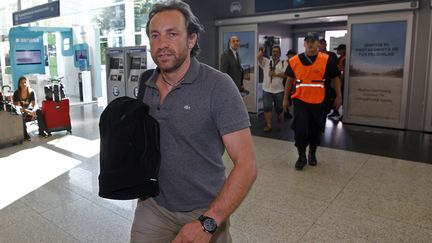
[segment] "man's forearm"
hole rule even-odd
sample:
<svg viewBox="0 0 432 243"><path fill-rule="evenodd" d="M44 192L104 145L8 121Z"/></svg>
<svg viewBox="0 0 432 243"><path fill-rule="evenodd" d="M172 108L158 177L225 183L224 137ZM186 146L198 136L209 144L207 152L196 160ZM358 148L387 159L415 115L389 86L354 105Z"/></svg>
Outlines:
<svg viewBox="0 0 432 243"><path fill-rule="evenodd" d="M335 92L336 92L336 96L342 98L341 95L342 97L341 86L341 81L339 77L337 77L333 79Z"/></svg>
<svg viewBox="0 0 432 243"><path fill-rule="evenodd" d="M253 169L241 168L246 166L239 165L235 165L233 169L227 179L221 191L211 205L209 209L205 214L215 219L218 225L219 225L229 217L239 206L244 199L251 188L256 178L256 173Z"/></svg>
<svg viewBox="0 0 432 243"><path fill-rule="evenodd" d="M288 77L286 81L285 87L284 98L285 99L289 100L288 99L291 92L293 80L293 78L289 77Z"/></svg>
<svg viewBox="0 0 432 243"><path fill-rule="evenodd" d="M219 225L229 217L238 207L244 199L251 188L257 176L257 171L256 167L254 146L250 134L248 129L249 137L245 140L238 140L238 143L245 143L243 144L234 144L230 147L236 150L231 152L227 146L227 150L231 157L234 163L234 167L230 173L220 192L208 209L205 214L206 215L215 219L218 225Z"/></svg>

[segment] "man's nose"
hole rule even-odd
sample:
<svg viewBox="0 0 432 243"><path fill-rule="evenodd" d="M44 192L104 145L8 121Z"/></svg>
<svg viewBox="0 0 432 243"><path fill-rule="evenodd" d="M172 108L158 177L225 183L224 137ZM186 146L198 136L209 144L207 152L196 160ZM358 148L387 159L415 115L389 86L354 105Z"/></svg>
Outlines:
<svg viewBox="0 0 432 243"><path fill-rule="evenodd" d="M168 35L161 35L159 39L159 48L162 49L168 47L169 45L170 40Z"/></svg>

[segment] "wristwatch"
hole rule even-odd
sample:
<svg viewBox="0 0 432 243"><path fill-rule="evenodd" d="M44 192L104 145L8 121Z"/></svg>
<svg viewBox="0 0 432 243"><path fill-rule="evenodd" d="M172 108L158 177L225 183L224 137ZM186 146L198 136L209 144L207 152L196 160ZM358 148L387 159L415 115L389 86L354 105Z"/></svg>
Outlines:
<svg viewBox="0 0 432 243"><path fill-rule="evenodd" d="M201 222L203 230L211 234L215 233L215 230L216 232L218 226L217 225L216 221L213 218L202 215L200 216L199 217L199 221Z"/></svg>

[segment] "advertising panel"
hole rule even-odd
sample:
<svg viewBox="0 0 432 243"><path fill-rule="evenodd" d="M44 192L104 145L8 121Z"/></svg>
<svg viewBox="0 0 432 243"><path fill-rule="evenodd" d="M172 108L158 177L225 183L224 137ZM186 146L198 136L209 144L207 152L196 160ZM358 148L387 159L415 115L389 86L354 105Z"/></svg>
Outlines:
<svg viewBox="0 0 432 243"><path fill-rule="evenodd" d="M255 71L255 31L236 31L234 32L223 32L223 48L224 50L228 49L228 39L234 35L238 37L240 42L240 46L238 52L239 53L240 61L244 71L244 77L243 82L244 88L244 92L241 92L246 105L248 111L256 113L257 111L256 89L257 85Z"/></svg>
<svg viewBox="0 0 432 243"><path fill-rule="evenodd" d="M407 28L407 21L392 21L390 22L368 23L353 24L351 31L351 47L349 69L349 83L347 99L348 99L348 111L346 115L348 119L354 119L358 118L369 119L378 119L396 123L400 122L402 105L405 57L405 52Z"/></svg>

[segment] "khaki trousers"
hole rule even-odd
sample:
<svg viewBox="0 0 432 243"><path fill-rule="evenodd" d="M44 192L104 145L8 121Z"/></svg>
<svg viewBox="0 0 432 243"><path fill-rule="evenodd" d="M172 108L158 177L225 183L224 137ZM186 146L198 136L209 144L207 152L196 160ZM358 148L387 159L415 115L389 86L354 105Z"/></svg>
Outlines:
<svg viewBox="0 0 432 243"><path fill-rule="evenodd" d="M135 211L135 215L131 230L131 236L130 243L163 243L172 242L178 233L184 225L198 219L198 217L206 211L206 209L198 209L191 212L172 212L160 206L151 198L144 200L138 200L137 207ZM216 233L212 236L211 243L231 243L231 237L229 233L229 220L228 220L218 227Z"/></svg>

